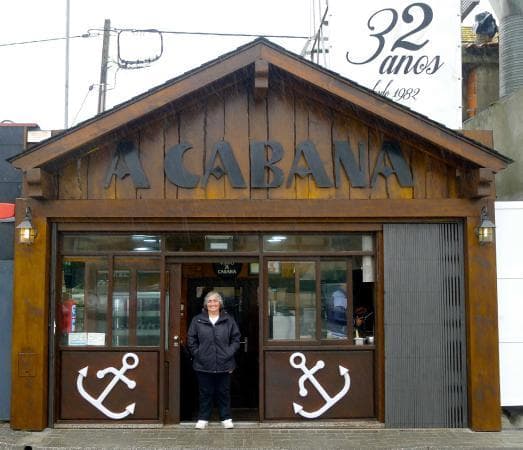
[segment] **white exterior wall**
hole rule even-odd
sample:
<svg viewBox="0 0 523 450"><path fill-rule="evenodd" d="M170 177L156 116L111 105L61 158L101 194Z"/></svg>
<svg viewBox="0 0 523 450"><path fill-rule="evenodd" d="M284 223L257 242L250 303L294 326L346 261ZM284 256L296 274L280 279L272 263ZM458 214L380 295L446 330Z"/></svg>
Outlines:
<svg viewBox="0 0 523 450"><path fill-rule="evenodd" d="M495 208L497 275L499 336L500 344L500 374L501 406L523 406L523 259L521 255L523 248L523 202L519 201L511 202L495 202Z"/></svg>

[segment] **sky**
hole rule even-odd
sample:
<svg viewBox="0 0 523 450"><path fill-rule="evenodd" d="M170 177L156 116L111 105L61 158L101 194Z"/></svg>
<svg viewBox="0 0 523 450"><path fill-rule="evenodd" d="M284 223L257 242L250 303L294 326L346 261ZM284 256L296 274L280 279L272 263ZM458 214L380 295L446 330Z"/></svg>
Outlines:
<svg viewBox="0 0 523 450"><path fill-rule="evenodd" d="M105 19L110 19L112 29L156 29L164 31L183 31L309 36L313 33L320 7L318 3L325 4L325 0L188 0L70 0L70 37L89 33L90 37L71 38L69 55L69 92L68 125L72 126L95 115L97 111L102 45L102 30ZM62 129L65 124L65 40L15 45L4 45L12 43L64 37L66 28L66 0L18 0L5 2L0 19L0 58L3 70L0 76L0 121L8 120L20 123L36 123L43 129ZM255 37L228 37L163 34L163 53L160 59L146 68L130 70L117 69L117 33L111 33L108 76L107 109L187 71L255 39ZM158 49L158 35L132 37L130 33L121 33L120 38L122 56L131 58L152 57ZM270 39L299 55L306 43L305 39ZM474 14L490 7L488 0L482 0L469 19L469 25Z"/></svg>
<svg viewBox="0 0 523 450"><path fill-rule="evenodd" d="M311 25L311 0L266 0L262 2L246 0L70 0L70 36L82 35L91 30L92 37L70 39L69 74L69 127L92 116L97 112L104 19L111 19L111 28L128 29L156 29L164 31L183 31L310 36ZM66 36L66 0L18 0L5 2L0 19L0 58L3 70L0 76L0 121L9 120L20 123L37 123L41 129L62 129L65 123L65 40L19 45L6 46L2 44ZM110 39L110 66L108 74L107 109L242 45L256 38L250 37L185 36L163 33L163 53L160 59L146 68L130 70L116 70L117 48L117 35L112 33ZM159 46L157 35L136 37L125 33L119 36L123 57L134 58L154 56ZM305 43L306 39L271 39L292 51L300 53Z"/></svg>

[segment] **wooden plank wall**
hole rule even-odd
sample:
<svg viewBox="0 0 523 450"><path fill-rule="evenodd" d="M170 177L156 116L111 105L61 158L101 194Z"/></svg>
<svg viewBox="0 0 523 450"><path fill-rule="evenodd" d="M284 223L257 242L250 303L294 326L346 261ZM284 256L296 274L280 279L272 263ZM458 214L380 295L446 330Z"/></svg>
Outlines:
<svg viewBox="0 0 523 450"><path fill-rule="evenodd" d="M363 145L366 152L366 159L360 162L365 168L367 181L371 179L383 140L394 140L395 136L366 123L349 111L343 112L319 101L317 92L314 99L304 95L303 88L295 89L289 80L271 83L266 99L254 99L249 83L238 83L196 100L189 106L173 107L165 117L143 124L137 131L126 133L125 139L134 141L139 148L142 165L150 184L150 188L135 188L130 176L118 180L114 175L110 186L104 187L105 179L117 142L102 144L87 155L66 165L58 175L60 199L278 199L426 199L457 198L456 168L409 142L400 142L401 148L412 170L414 187L401 187L395 175L385 178L380 175L374 188L353 188L342 169L340 187L318 188L311 177L304 178L296 177L289 188L286 179L293 163L296 144L310 139L316 146L328 175L334 181L333 144L336 140L348 140L358 162L359 146ZM169 149L180 142L189 142L193 147L185 153L184 164L188 171L202 176L205 162L216 143L222 140L229 141L248 187L243 189L233 188L227 176L217 179L211 175L207 187L180 188L169 182L164 173L164 158ZM250 170L249 141L269 139L279 142L284 148L284 157L278 164L285 176L283 185L279 188L257 189L249 187ZM306 165L302 158L300 165Z"/></svg>
<svg viewBox="0 0 523 450"><path fill-rule="evenodd" d="M47 426L48 374L48 327L49 269L49 229L46 219L33 216L33 223L39 233L33 245L15 244L12 353L11 402L11 415L10 424L13 429L42 430ZM25 209L22 200L17 200L18 217ZM17 217L17 223L23 218Z"/></svg>

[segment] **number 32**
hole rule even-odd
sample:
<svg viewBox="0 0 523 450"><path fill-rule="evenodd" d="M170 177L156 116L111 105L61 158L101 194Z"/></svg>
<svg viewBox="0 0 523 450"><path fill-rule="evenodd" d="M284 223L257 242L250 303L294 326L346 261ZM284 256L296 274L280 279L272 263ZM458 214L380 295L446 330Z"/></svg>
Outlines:
<svg viewBox="0 0 523 450"><path fill-rule="evenodd" d="M390 50L393 51L397 48L403 48L407 50L414 51L418 50L425 46L429 41L428 39L419 45L406 39L409 37L429 26L433 18L433 12L430 6L425 3L411 3L403 10L402 17L403 22L408 24L413 22L414 18L410 11L416 7L420 8L423 13L423 20L417 27L401 36L395 41ZM391 12L391 19L389 25L382 31L369 35L378 39L378 46L376 50L367 60L358 62L354 61L349 58L349 52L346 53L346 58L349 63L361 65L366 64L374 60L383 50L385 43L385 35L391 31L396 25L398 21L398 13L395 9L389 8L384 8L371 15L367 23L368 29L374 32L375 28L371 23L375 17L383 13Z"/></svg>

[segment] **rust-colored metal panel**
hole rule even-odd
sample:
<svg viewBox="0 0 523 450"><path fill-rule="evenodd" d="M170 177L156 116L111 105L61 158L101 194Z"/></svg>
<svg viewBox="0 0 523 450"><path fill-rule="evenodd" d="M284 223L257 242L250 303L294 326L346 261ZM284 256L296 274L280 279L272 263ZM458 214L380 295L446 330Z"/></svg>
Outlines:
<svg viewBox="0 0 523 450"><path fill-rule="evenodd" d="M11 405L10 425L13 429L41 430L47 426L47 396L48 314L49 265L48 261L49 237L47 221L37 214L33 214L32 220L39 233L33 245L15 244L13 307L12 362ZM27 203L19 199L16 206L18 224L21 220Z"/></svg>
<svg viewBox="0 0 523 450"><path fill-rule="evenodd" d="M37 355L34 353L18 353L18 377L35 377L36 375Z"/></svg>
<svg viewBox="0 0 523 450"><path fill-rule="evenodd" d="M205 118L205 111L202 105L193 105L185 109L180 113L179 118L180 142L186 142L191 144L192 148L184 156L184 164L186 169L190 172L197 175L202 175L202 163L206 160L204 136ZM205 189L199 184L194 188L178 188L178 199L206 199L206 194Z"/></svg>
<svg viewBox="0 0 523 450"><path fill-rule="evenodd" d="M372 200L367 201L335 200L305 200L298 202L291 200L252 201L232 200L225 201L177 200L164 200L154 199L146 202L139 200L121 200L116 202L111 200L86 201L51 201L35 204L33 210L51 217L87 218L99 220L98 228L104 227L103 218L119 219L128 222L130 217L170 219L204 218L212 217L215 222L219 219L246 218L284 219L289 218L296 219L305 218L309 219L340 218L346 219L377 218L426 218L465 217L469 214L475 214L477 208L474 203L464 199L406 200ZM137 224L133 224L128 228L134 230Z"/></svg>
<svg viewBox="0 0 523 450"><path fill-rule="evenodd" d="M96 399L100 398L103 406L113 413L122 413L130 405L135 403L134 413L128 415L122 420L153 420L158 419L159 384L159 352L133 352L138 358L138 365L121 374L137 384L131 390L123 380L119 380L103 399L103 393L116 375L112 372L108 372L100 380L97 376L97 371L113 367L119 372L123 366L123 359L127 351L63 351L61 355L60 378L60 408L58 417L62 420L107 420L114 421L82 396L79 391L78 384L84 389L87 394ZM78 372L88 366L86 377ZM131 358L126 360L133 367Z"/></svg>
<svg viewBox="0 0 523 450"><path fill-rule="evenodd" d="M164 187L165 182L164 169L164 133L163 124L160 120L155 122L146 124L140 131L140 149L139 151L141 164L150 184L150 188L137 188L137 197L140 199L161 198L165 198Z"/></svg>
<svg viewBox="0 0 523 450"><path fill-rule="evenodd" d="M206 166L204 163L208 161L216 144L224 139L225 128L224 107L224 96L222 92L208 98L205 108L204 128L201 131L204 141L204 151L202 160L198 171L193 172L200 175L200 184L202 182ZM222 199L226 198L225 191L226 178L229 178L225 175L218 179L212 175L208 179L205 189L206 199ZM217 158L217 166L223 167L221 158ZM187 152L188 156L190 151L194 151L194 148Z"/></svg>
<svg viewBox="0 0 523 450"><path fill-rule="evenodd" d="M106 177L113 157L113 153L116 143L112 143L111 145L101 145L88 155L89 160L88 165L88 181L87 185L88 189L88 199L116 199L116 176L112 175L109 187L105 188Z"/></svg>
<svg viewBox="0 0 523 450"><path fill-rule="evenodd" d="M389 198L387 187L387 180L383 175L378 175L374 181L374 186L372 185L373 181L374 173L383 143L384 140L383 133L380 129L374 128L369 128L369 158L370 164L369 168L370 172L370 183L371 199L385 199Z"/></svg>
<svg viewBox="0 0 523 450"><path fill-rule="evenodd" d="M255 99L251 92L250 92L248 105L249 111L249 137L251 141L265 141L268 139L267 132L268 134L267 117L267 104L268 100L267 96ZM251 199L268 199L268 188L257 188L255 189L251 189L250 193Z"/></svg>
<svg viewBox="0 0 523 450"><path fill-rule="evenodd" d="M235 188L231 186L231 179L229 176L225 177L225 198L230 199L250 199L249 179L250 177L249 138L248 97L246 88L243 84L239 84L231 89L224 92L224 121L225 125L224 138L231 146L235 153L235 157L240 168L246 183L246 188Z"/></svg>
<svg viewBox="0 0 523 450"><path fill-rule="evenodd" d="M356 140L356 146L354 146L355 136L352 136L352 124L349 118L335 112L333 119L332 130L332 142L341 141L349 142L348 143L350 149L358 148L357 139ZM338 176L337 182L338 186L335 190L335 198L346 199L350 199L351 189L350 180L347 175L345 170L340 166L338 175L335 168L334 171L335 177ZM354 156L356 154L357 162L362 163L359 159L359 152L355 151ZM367 138L365 138L364 145L367 145Z"/></svg>
<svg viewBox="0 0 523 450"><path fill-rule="evenodd" d="M430 199L435 198L448 198L447 172L447 166L442 162L434 158L428 158L426 177L426 197Z"/></svg>
<svg viewBox="0 0 523 450"><path fill-rule="evenodd" d="M87 174L89 156L84 156L86 157L76 159L61 168L58 179L58 191L59 199L64 200L83 200L87 199Z"/></svg>
<svg viewBox="0 0 523 450"><path fill-rule="evenodd" d="M281 84L273 85L267 98L268 105L267 106L269 125L268 123L269 140L279 142L284 151L282 160L278 162L278 166L283 172L283 182L280 188L274 189L269 189L269 197L272 199L296 199L296 190L294 180L291 186L287 186L287 176L292 166L294 157L295 139L295 117L294 98L291 91L286 91Z"/></svg>
<svg viewBox="0 0 523 450"><path fill-rule="evenodd" d="M476 233L476 228L479 223L479 217L468 217L466 223L465 257L466 259L465 270L467 300L466 307L467 329L468 402L469 406L469 426L476 431L501 431L499 376L499 359L497 303L496 266L495 245L479 245ZM490 217L493 217L493 211L489 211Z"/></svg>
<svg viewBox="0 0 523 450"><path fill-rule="evenodd" d="M295 109L294 113L295 119L295 144L305 141L309 139L309 111L310 105L304 97L295 97ZM292 186L295 186L296 196L297 199L309 199L309 189L310 177L302 178L298 176L294 176L292 180ZM294 160L296 151L294 147L291 152ZM288 177L288 172L285 176L285 183L287 183Z"/></svg>
<svg viewBox="0 0 523 450"><path fill-rule="evenodd" d="M399 180L397 175L387 177L387 186L388 198L395 199L412 199L413 195L414 187L404 187L400 185ZM412 147L408 146L407 143L400 143L401 149L407 165L411 168L411 174L413 170L412 165ZM386 136L385 139L391 141L395 140L395 136Z"/></svg>
<svg viewBox="0 0 523 450"><path fill-rule="evenodd" d="M426 198L426 171L427 161L429 157L427 154L416 149L412 149L411 160L411 166L414 183L413 192L413 199L422 199Z"/></svg>
<svg viewBox="0 0 523 450"><path fill-rule="evenodd" d="M332 157L332 112L322 104L318 103L312 107L309 112L309 139L314 143L323 164L323 166L328 178L332 183L332 187L326 188L322 188L318 187L312 176L309 176L309 198L318 199L331 199L336 197L333 177L334 171Z"/></svg>
<svg viewBox="0 0 523 450"><path fill-rule="evenodd" d="M163 153L167 156L173 147L180 143L179 134L179 115L171 115L166 117L165 116L164 131L163 129L165 146ZM176 199L178 195L178 187L167 179L164 173L161 174L164 180L165 199ZM164 161L162 161L162 165L164 165ZM164 170L162 166L162 171Z"/></svg>
<svg viewBox="0 0 523 450"><path fill-rule="evenodd" d="M340 366L348 369L348 374L350 378L350 386L346 394L344 395L322 414L317 419L333 419L366 418L375 417L373 351L363 351L333 350L329 351L266 351L265 356L265 419L285 419L308 420L306 414L320 410L328 401L319 393L322 388L330 398L334 398L346 388L345 376L340 374ZM299 354L305 355L305 366L312 374L316 382L305 376L303 387L308 391L304 397L299 394L299 379L305 375L303 370L292 367L289 359L293 356L294 365L300 365L302 360ZM303 407L302 414L294 411L293 402ZM319 361L324 361L324 367L314 370ZM314 385L319 382L320 390Z"/></svg>
<svg viewBox="0 0 523 450"><path fill-rule="evenodd" d="M453 166L447 166L447 183L448 187L447 190L448 194L448 198L458 198L459 196L459 189L458 184L457 171L456 167L452 167Z"/></svg>
<svg viewBox="0 0 523 450"><path fill-rule="evenodd" d="M132 173L122 178L119 176L113 175L115 182L116 199L137 199L137 188L134 183L133 168L126 158L120 154L117 168L122 163L122 159L128 167L131 172ZM143 155L140 155L140 142L139 135L135 132L129 132L123 139L119 139L111 148L111 161L108 165L106 171L111 168L115 157L115 152L119 150L120 146L125 142L132 143L135 150L136 148L139 162L136 166L143 170ZM152 174L146 177L149 185L150 185L149 179Z"/></svg>

